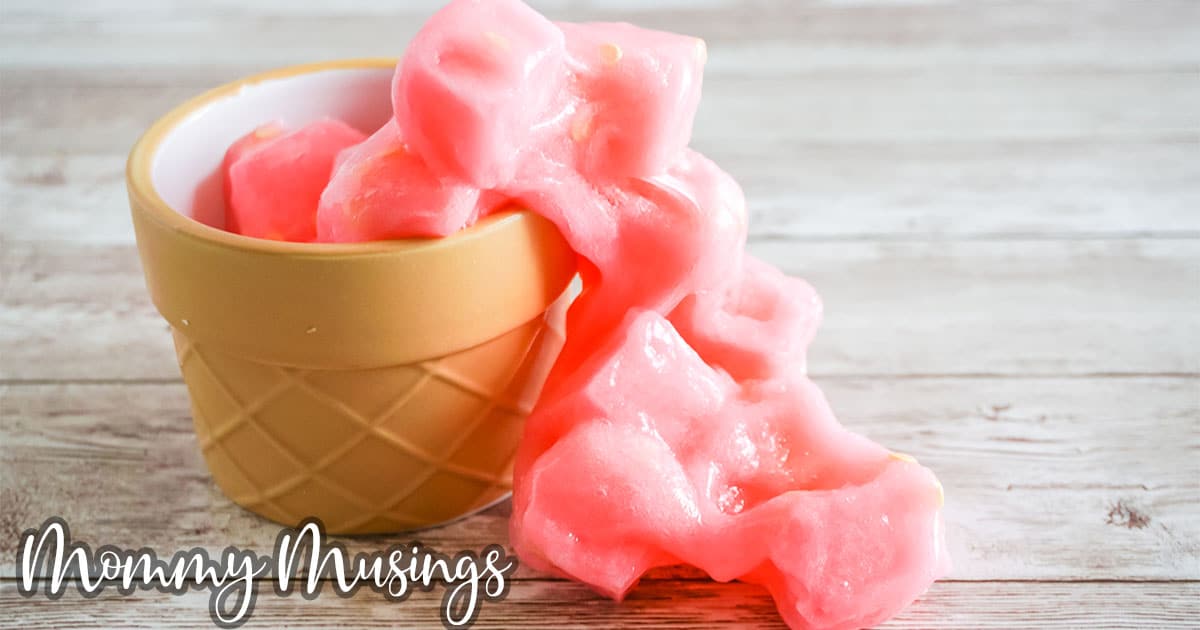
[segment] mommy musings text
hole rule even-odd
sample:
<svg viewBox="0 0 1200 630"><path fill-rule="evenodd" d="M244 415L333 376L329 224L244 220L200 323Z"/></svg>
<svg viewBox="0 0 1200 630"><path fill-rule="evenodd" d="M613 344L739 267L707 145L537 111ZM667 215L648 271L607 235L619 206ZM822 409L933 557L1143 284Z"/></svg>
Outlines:
<svg viewBox="0 0 1200 630"><path fill-rule="evenodd" d="M214 558L202 547L176 553L168 559L160 559L154 550L145 547L135 550L106 545L93 550L85 543L73 540L67 523L58 517L48 519L39 528L23 531L17 548L16 567L19 593L28 598L42 594L55 601L72 586L85 598L95 597L109 587L126 596L140 589L181 595L191 590L209 590L209 616L219 628L235 628L247 622L254 611L260 580L270 579L275 596L286 597L298 592L304 599L316 599L326 582L337 596L350 597L365 586L392 602L403 602L414 590L429 591L441 586L444 590L438 615L446 628L468 628L478 617L482 603L502 600L507 596L518 561L496 543L478 552L467 550L450 557L417 542L392 546L380 551L350 554L342 543L326 540L322 524L314 519L278 532L271 556L229 546Z"/></svg>

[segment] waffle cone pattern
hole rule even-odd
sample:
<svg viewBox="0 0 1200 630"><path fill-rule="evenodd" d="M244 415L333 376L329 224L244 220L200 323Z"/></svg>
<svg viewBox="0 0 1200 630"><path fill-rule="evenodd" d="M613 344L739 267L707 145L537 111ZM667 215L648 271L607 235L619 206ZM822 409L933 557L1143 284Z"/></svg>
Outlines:
<svg viewBox="0 0 1200 630"><path fill-rule="evenodd" d="M492 504L510 494L513 462L525 420L562 340L561 329L546 315L474 347L425 361L367 369L300 369L247 360L208 345L192 342L179 330L173 331L180 367L189 390L198 443L216 483L234 502L271 520L293 525L308 516L319 516L333 533L365 533L401 531L446 522Z"/></svg>

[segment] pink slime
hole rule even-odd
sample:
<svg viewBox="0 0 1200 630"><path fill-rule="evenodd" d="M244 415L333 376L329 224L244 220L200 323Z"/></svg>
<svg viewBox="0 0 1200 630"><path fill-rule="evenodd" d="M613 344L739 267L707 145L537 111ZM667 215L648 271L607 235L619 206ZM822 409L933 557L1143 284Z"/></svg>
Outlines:
<svg viewBox="0 0 1200 630"><path fill-rule="evenodd" d="M795 628L858 628L882 621L906 606L949 569L942 531L942 488L930 471L840 427L819 389L806 377L805 354L822 314L819 298L809 285L745 254L746 206L739 186L709 159L687 148L699 99L705 48L702 40L620 24L553 24L518 0L457 0L433 16L410 45L392 84L395 118L365 142L341 153L317 213L317 240L352 241L452 234L496 209L522 205L554 221L579 257L584 287L568 314L566 344L528 424L515 468L511 540L521 559L534 568L568 576L618 600L652 567L686 562L722 581L737 579L766 586L785 620Z"/></svg>

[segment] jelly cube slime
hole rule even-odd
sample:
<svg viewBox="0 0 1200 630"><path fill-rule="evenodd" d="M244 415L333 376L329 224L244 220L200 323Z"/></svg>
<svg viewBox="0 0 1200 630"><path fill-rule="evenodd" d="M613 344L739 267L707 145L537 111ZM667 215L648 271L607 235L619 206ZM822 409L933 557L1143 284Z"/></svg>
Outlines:
<svg viewBox="0 0 1200 630"><path fill-rule="evenodd" d="M226 228L237 233L267 239L291 241L313 241L316 237L316 213L318 201L329 180L335 160L342 150L362 142L367 136L339 120L320 120L289 132L279 122L264 125L231 146L224 159L226 211Z"/></svg>
<svg viewBox="0 0 1200 630"><path fill-rule="evenodd" d="M929 470L840 427L822 393L806 376L806 352L822 316L820 299L810 286L745 253L746 211L742 190L719 166L688 147L707 53L702 40L620 24L555 24L517 0L457 0L435 14L410 44L392 82L393 119L364 141L330 120L289 132L273 126L261 129L231 147L227 161L229 227L247 235L338 242L449 235L494 212L522 206L553 220L578 257L584 288L567 315L566 344L527 423L515 468L511 543L526 564L583 582L618 600L652 567L685 563L721 581L740 580L767 588L785 621L794 628L857 628L882 622L913 601L950 568L943 536L941 486ZM284 187L283 170L311 179L302 186Z"/></svg>

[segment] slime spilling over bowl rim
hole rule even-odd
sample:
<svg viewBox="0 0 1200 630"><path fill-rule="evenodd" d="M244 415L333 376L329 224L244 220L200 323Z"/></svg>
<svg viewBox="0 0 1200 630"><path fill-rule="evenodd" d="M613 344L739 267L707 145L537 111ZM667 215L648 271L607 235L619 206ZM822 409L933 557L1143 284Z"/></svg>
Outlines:
<svg viewBox="0 0 1200 630"><path fill-rule="evenodd" d="M575 257L552 223L528 211L507 212L450 237L353 244L293 243L244 237L205 224L184 214L221 156L192 154L212 151L213 141L190 145L179 138L245 132L226 128L231 110L241 124L269 122L275 111L258 111L264 97L284 101L295 90L316 90L321 99L342 99L352 110L356 99L386 98L394 59L365 59L303 65L263 73L213 89L175 108L152 125L132 149L126 170L131 212L148 290L156 307L172 327L182 373L188 386L199 446L218 486L237 504L273 520L292 525L311 515L322 519L331 533L380 533L423 528L455 520L503 500L510 493L512 461L525 420L562 340L551 321L565 304L563 295L575 273ZM370 75L379 93L335 89ZM173 172L156 180L156 168Z"/></svg>
<svg viewBox="0 0 1200 630"><path fill-rule="evenodd" d="M793 628L844 630L873 626L906 607L949 569L943 534L943 494L933 472L843 428L805 369L807 347L821 319L821 303L812 288L745 252L748 216L744 192L727 172L688 145L700 97L706 46L695 37L618 23L554 23L520 0L453 0L430 17L408 44L393 81L394 117L364 144L343 154L318 203L318 239L352 241L455 232L513 199L554 222L580 258L582 289L567 318L566 343L526 427L516 462L509 542L526 567L581 581L603 595L620 599L653 567L684 563L720 581L740 580L769 590L783 619ZM304 157L281 142L263 146L281 161ZM259 218L271 218L274 208L258 203ZM231 167L229 181L247 180Z"/></svg>
<svg viewBox="0 0 1200 630"><path fill-rule="evenodd" d="M213 103L236 97L244 89L272 81L329 71L375 69L386 70L390 78L398 58L377 57L348 59L286 66L245 77L208 90L180 104L154 122L135 143L128 158L126 172L130 196L152 210L152 218L173 229L231 247L284 254L330 255L334 254L361 255L392 252L416 246L437 246L439 239L406 239L352 243L301 243L249 237L207 225L174 209L162 198L153 182L152 174L156 153L170 132ZM262 123L271 122L269 116L264 116Z"/></svg>
<svg viewBox="0 0 1200 630"><path fill-rule="evenodd" d="M280 345L261 336L273 333L264 329L233 343L240 351L256 359L284 365L300 365L314 361L329 361L339 367L369 367L429 358L439 350L462 350L520 325L545 310L560 296L574 274L575 256L550 222L531 212L516 211L490 217L459 233L439 239L406 239L358 243L295 243L242 236L205 224L178 211L160 195L153 176L158 152L173 131L193 122L211 106L238 98L248 87L338 70L376 70L390 79L395 59L371 58L298 65L265 72L209 90L170 111L152 125L132 149L127 166L127 179L135 229L144 263L150 254L172 260L182 257L178 264L235 262L237 274L267 273L272 281L260 280L266 292L289 282L280 279L281 269L262 269L269 265L306 266L298 276L337 273L344 280L382 274L387 266L422 266L425 275L406 279L412 286L395 281L390 290L410 294L390 298L390 308L358 308L344 302L334 308L321 308L324 292L315 291L279 296L279 302L301 301L314 309L291 324L283 311L274 326L316 332L307 334L304 345L273 350L263 347ZM228 338L235 314L215 313L216 319L198 319L188 314L196 309L196 286L175 286L156 277L158 265L145 264L148 287L158 309L175 327L186 327L190 336ZM426 294L445 299L449 290L472 297L439 314L404 305L426 302ZM325 330L351 328L366 341L347 352L322 340ZM387 349L388 332L393 326L380 319L384 314L389 321L404 320L409 347ZM140 237L153 231L171 240L171 247L149 252L154 243ZM237 309L245 300L267 302L273 297L254 294L232 301L231 308ZM271 113L263 112L259 123L269 121ZM242 285L255 279L236 276ZM430 268L435 265L454 266L450 270ZM464 250L448 257L449 248ZM479 264L489 259L505 264Z"/></svg>

